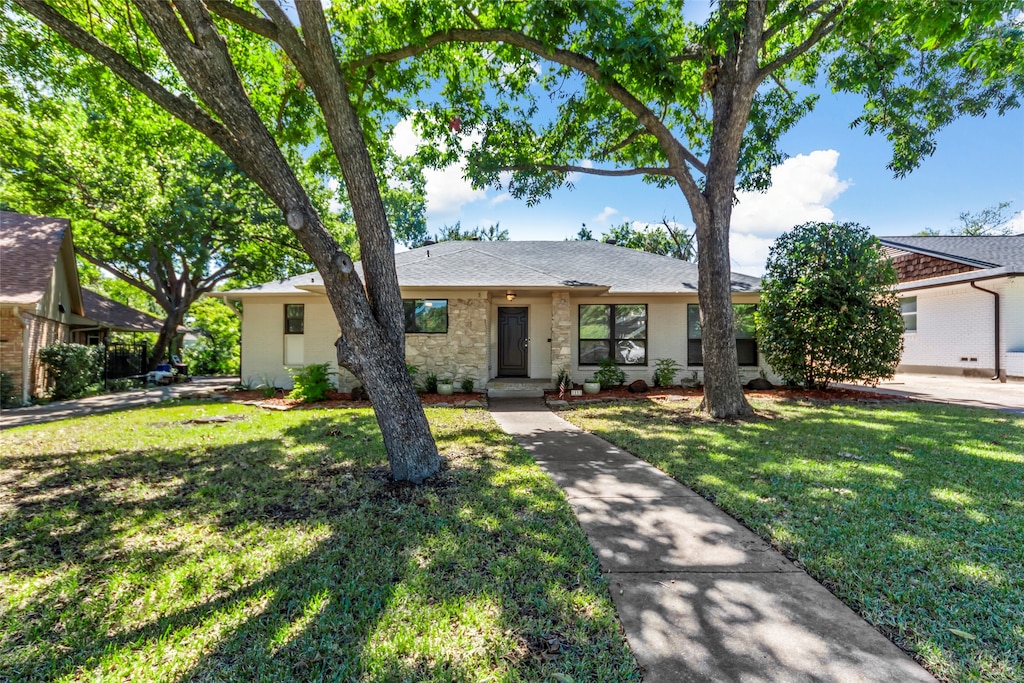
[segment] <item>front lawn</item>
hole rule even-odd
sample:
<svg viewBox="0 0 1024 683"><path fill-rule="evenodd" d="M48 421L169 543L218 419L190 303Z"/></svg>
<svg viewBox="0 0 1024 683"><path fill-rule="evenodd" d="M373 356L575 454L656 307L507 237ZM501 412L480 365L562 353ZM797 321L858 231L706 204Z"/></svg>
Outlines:
<svg viewBox="0 0 1024 683"><path fill-rule="evenodd" d="M996 412L915 403L839 404L755 400L761 418L733 423L708 422L692 412L697 399L685 401L644 402L564 411L562 417L644 458L704 495L797 561L850 606L922 662L938 678L949 681L1024 681L1024 418Z"/></svg>
<svg viewBox="0 0 1024 683"><path fill-rule="evenodd" d="M595 558L559 489L483 411L427 410L449 468L421 488L390 483L379 433L369 410L268 412L237 405L183 403L0 432L0 680L20 681L288 681L437 681L639 680L639 672L623 638Z"/></svg>

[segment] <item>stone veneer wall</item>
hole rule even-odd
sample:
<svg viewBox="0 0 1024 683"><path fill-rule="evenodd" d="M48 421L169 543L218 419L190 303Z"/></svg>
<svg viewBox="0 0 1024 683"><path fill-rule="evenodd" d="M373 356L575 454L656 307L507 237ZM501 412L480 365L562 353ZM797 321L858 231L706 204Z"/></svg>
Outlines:
<svg viewBox="0 0 1024 683"><path fill-rule="evenodd" d="M551 378L554 382L562 368L572 370L572 332L574 321L568 292L552 292L551 332Z"/></svg>
<svg viewBox="0 0 1024 683"><path fill-rule="evenodd" d="M418 368L420 379L426 373L434 371L439 377L452 376L457 387L464 378L472 378L480 391L489 378L489 348L488 344L490 301L486 298L448 299L448 334L406 334L406 361Z"/></svg>

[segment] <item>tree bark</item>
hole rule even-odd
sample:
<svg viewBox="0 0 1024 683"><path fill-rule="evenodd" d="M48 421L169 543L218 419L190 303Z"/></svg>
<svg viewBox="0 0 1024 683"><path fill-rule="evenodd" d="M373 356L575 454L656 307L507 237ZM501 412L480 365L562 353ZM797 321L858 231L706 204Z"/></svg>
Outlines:
<svg viewBox="0 0 1024 683"><path fill-rule="evenodd" d="M381 245L392 241L371 164L348 164L349 158L338 149L343 168L354 170L348 192L354 203L370 209L355 216L361 240L366 236L371 259L363 262L370 296L355 272L352 261L325 228L299 180L253 106L228 51L228 44L209 14L206 5L197 1L135 0L135 5L184 81L204 105L200 106L185 94L174 94L111 48L42 0L16 0L17 4L84 52L88 53L164 109L209 138L279 206L300 243L324 278L325 288L342 333L338 342L339 362L363 381L373 402L395 479L419 482L440 468L440 460L420 402L405 367L401 306L392 252L384 254ZM345 142L345 149L369 160L366 143L358 126L343 117L329 122ZM337 61L327 42L314 40L313 54L331 60L337 74ZM340 112L352 109L350 101L335 103ZM326 95L321 96L348 97L343 88ZM324 26L310 21L309 30L314 34ZM384 217L367 221L366 212ZM310 2L299 5L307 15ZM332 71L321 66L321 76Z"/></svg>

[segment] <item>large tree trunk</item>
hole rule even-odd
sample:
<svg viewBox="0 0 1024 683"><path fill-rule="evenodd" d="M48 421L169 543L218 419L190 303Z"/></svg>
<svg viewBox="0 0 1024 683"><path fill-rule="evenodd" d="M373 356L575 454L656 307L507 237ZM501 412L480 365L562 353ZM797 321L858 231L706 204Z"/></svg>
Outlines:
<svg viewBox="0 0 1024 683"><path fill-rule="evenodd" d="M419 398L403 359L393 353L385 346L378 345L358 350L359 359L355 361L343 338L337 342L339 364L352 370L367 392L385 445L393 477L397 480L419 483L439 470L440 463L435 444Z"/></svg>
<svg viewBox="0 0 1024 683"><path fill-rule="evenodd" d="M713 114L713 129L702 211L694 211L698 243L698 287L702 321L702 343L705 378L705 407L714 418L729 418L753 414L752 409L744 397L739 378L733 319L729 246L732 208L741 146L757 85L758 52L764 25L766 5L762 0L750 0L746 6L744 32L730 37L734 42L716 62L709 67Z"/></svg>
<svg viewBox="0 0 1024 683"><path fill-rule="evenodd" d="M174 338L176 336L178 327L183 323L184 313L187 310L188 306L176 310L168 311L157 339L156 343L152 349L148 364L148 370L153 371L158 363L165 361Z"/></svg>

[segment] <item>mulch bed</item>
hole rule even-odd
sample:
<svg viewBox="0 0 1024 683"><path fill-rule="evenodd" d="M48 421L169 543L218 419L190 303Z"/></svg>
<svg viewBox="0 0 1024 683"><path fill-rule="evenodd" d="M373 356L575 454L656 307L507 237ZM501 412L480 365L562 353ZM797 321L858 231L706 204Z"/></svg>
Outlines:
<svg viewBox="0 0 1024 683"><path fill-rule="evenodd" d="M778 388L770 390L744 390L746 397L761 398L822 401L907 401L906 397L896 395L840 388L830 388L823 390L812 390L789 388ZM578 402L611 400L666 399L671 397L692 398L699 398L703 396L703 389L675 387L670 388L652 387L647 393L631 393L626 386L622 386L591 395L585 394L578 396L565 395L560 399L571 403ZM549 391L545 393L545 401L559 400L558 391Z"/></svg>
<svg viewBox="0 0 1024 683"><path fill-rule="evenodd" d="M243 403L276 410L346 408L366 408L371 406L370 401L353 401L349 392L328 391L326 400L313 403L304 403L296 399L289 399L286 392L279 389L273 398L265 398L262 391L256 390L241 390L228 393L227 397L233 402ZM421 403L427 406L441 404L453 405L460 402L475 400L486 406L486 394L476 392L474 393L459 393L449 396L445 396L434 394L420 394Z"/></svg>

